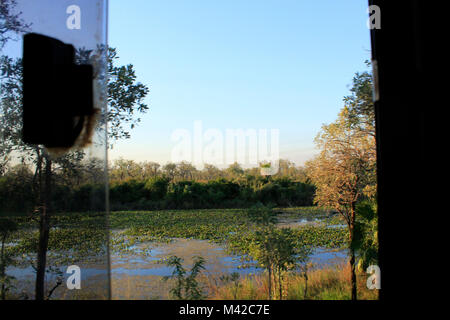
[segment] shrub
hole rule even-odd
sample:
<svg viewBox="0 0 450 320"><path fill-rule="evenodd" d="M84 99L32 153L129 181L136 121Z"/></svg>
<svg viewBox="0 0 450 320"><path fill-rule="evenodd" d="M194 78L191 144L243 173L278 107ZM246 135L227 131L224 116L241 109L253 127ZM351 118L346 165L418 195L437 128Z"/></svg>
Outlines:
<svg viewBox="0 0 450 320"><path fill-rule="evenodd" d="M167 194L169 183L169 179L165 177L153 177L149 179L148 179L144 186L144 195L146 199L150 200L154 200L156 201L161 200L165 198Z"/></svg>

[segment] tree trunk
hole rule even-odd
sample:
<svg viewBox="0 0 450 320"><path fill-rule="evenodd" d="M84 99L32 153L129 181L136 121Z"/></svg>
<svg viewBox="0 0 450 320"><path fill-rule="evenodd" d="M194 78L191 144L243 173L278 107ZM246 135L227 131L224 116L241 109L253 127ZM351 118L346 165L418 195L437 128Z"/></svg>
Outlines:
<svg viewBox="0 0 450 320"><path fill-rule="evenodd" d="M351 299L353 300L357 300L357 283L355 265L355 251L353 246L354 230L355 221L356 203L352 203L351 209L350 230L350 251L351 257L350 257L351 279Z"/></svg>
<svg viewBox="0 0 450 320"><path fill-rule="evenodd" d="M307 296L308 280L307 271L306 269L304 273L305 283L304 295L304 299L305 301Z"/></svg>
<svg viewBox="0 0 450 320"><path fill-rule="evenodd" d="M268 273L268 280L269 280L268 284L269 296L269 300L272 300L272 271L271 266L269 266L268 271L269 275Z"/></svg>
<svg viewBox="0 0 450 320"><path fill-rule="evenodd" d="M279 289L279 295L281 301L283 299L282 282L281 271L279 267L278 271L278 275Z"/></svg>
<svg viewBox="0 0 450 320"><path fill-rule="evenodd" d="M50 213L51 211L50 206L52 171L52 162L50 158L46 156L45 171L45 187L40 189L43 194L42 207L40 211L39 232L39 240L37 258L37 268L35 290L35 300L44 300L45 296L45 281L46 259L49 236L49 228Z"/></svg>
<svg viewBox="0 0 450 320"><path fill-rule="evenodd" d="M6 239L6 232L2 240L1 247L1 252L0 256L1 260L0 269L0 279L2 279L1 292L1 300L6 300L6 286L4 282L5 278L4 280L5 274L6 264L4 260L4 246Z"/></svg>
<svg viewBox="0 0 450 320"><path fill-rule="evenodd" d="M353 300L357 300L357 292L356 281L355 262L355 254L353 249L351 249L350 265L351 271L351 299Z"/></svg>
<svg viewBox="0 0 450 320"><path fill-rule="evenodd" d="M34 198L35 199L35 203L38 207L43 205L42 204L42 200L41 198L43 193L41 189L42 189L42 156L39 148L36 148L36 154L37 158L36 169L34 174L33 177L32 185Z"/></svg>

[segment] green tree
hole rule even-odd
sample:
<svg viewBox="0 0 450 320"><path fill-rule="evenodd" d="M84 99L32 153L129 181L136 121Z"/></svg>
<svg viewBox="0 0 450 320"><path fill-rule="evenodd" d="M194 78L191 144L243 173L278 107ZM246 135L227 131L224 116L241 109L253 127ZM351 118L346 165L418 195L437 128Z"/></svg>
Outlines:
<svg viewBox="0 0 450 320"><path fill-rule="evenodd" d="M283 292L284 282L284 277L287 271L300 268L306 278L306 264L312 251L311 247L298 240L295 234L290 228L277 228L272 225L258 227L255 232L249 232L244 235L240 234L235 241L230 243L231 252L245 254L247 259L255 260L257 266L266 270L268 275L268 297L270 300L277 297L281 300L284 296Z"/></svg>
<svg viewBox="0 0 450 320"><path fill-rule="evenodd" d="M219 178L222 177L222 173L220 169L219 170L216 166L209 164L205 164L203 169L202 172L202 178L208 181L214 180Z"/></svg>
<svg viewBox="0 0 450 320"><path fill-rule="evenodd" d="M142 168L144 172L144 177L147 178L156 177L160 172L159 170L161 165L155 162L150 162L144 161L146 162L142 163Z"/></svg>
<svg viewBox="0 0 450 320"><path fill-rule="evenodd" d="M116 48L108 48L108 112L107 116L108 124L108 133L110 138L114 140L130 138L130 130L134 128L141 120L140 115L146 113L149 108L143 101L149 92L149 88L144 84L138 82L133 64L123 65L117 65L119 57Z"/></svg>
<svg viewBox="0 0 450 320"><path fill-rule="evenodd" d="M176 169L177 173L181 180L194 180L194 179L197 174L197 170L192 164L185 161L181 161L183 162L178 163L176 167Z"/></svg>
<svg viewBox="0 0 450 320"><path fill-rule="evenodd" d="M115 160L110 170L110 180L123 182L128 180L133 179L143 178L144 173L140 165L133 160L117 159L119 160Z"/></svg>
<svg viewBox="0 0 450 320"><path fill-rule="evenodd" d="M244 171L239 163L235 162L229 166L225 171L226 173L226 177L229 179L237 179L241 177L244 173Z"/></svg>
<svg viewBox="0 0 450 320"><path fill-rule="evenodd" d="M345 97L344 98L344 102L347 112L346 116L349 124L353 129L364 133L373 137L375 137L375 114L373 100L373 84L372 75L369 71L360 72L356 73L353 79L352 87L350 90L351 94ZM367 68L371 66L370 62L366 61Z"/></svg>
<svg viewBox="0 0 450 320"><path fill-rule="evenodd" d="M173 181L175 177L176 172L176 168L177 168L176 164L172 163L167 163L167 164L163 166L163 173L171 180L169 181Z"/></svg>
<svg viewBox="0 0 450 320"><path fill-rule="evenodd" d="M283 292L284 276L288 270L292 270L301 269L306 279L306 264L312 251L310 246L306 245L302 239L298 239L293 231L288 228L275 228L276 218L272 209L260 205L252 207L248 212L249 220L257 224L256 229L240 233L230 239L228 243L228 250L232 253L238 253L244 255L244 260L255 260L257 266L266 270L268 275L268 297L270 300L277 296L280 301L284 297Z"/></svg>
<svg viewBox="0 0 450 320"><path fill-rule="evenodd" d="M167 193L168 189L169 182L168 178L164 177L152 177L145 183L145 187L146 197L151 200L155 200L155 201L164 199Z"/></svg>

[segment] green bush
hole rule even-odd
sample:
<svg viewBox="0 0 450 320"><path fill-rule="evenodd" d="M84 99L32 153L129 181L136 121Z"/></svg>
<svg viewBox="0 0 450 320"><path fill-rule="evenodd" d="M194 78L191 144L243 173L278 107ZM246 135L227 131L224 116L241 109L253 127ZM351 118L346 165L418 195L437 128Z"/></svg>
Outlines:
<svg viewBox="0 0 450 320"><path fill-rule="evenodd" d="M247 208L259 203L268 206L288 207L293 206L309 206L313 205L314 186L284 178L275 179L256 177L243 179L238 181L232 181L221 178L206 182L190 181L180 181L172 182L166 177L157 176L146 180L129 180L121 182L115 182L110 185L110 210L149 210L182 209L243 208ZM52 185L52 196L51 203L53 210L66 212L85 211L103 211L105 207L105 186L101 184L84 184L77 186L73 186L62 183L60 179L55 179ZM31 175L19 174L12 172L0 178L0 212L28 212L32 210L34 205L34 199Z"/></svg>
<svg viewBox="0 0 450 320"><path fill-rule="evenodd" d="M146 199L156 201L160 200L165 198L168 190L169 183L169 179L165 177L153 177L148 180L147 181L144 186L144 195Z"/></svg>
<svg viewBox="0 0 450 320"><path fill-rule="evenodd" d="M8 213L12 212L17 213L30 211L32 210L34 198L32 186L28 180L13 174L11 174L6 176L0 177L0 212Z"/></svg>

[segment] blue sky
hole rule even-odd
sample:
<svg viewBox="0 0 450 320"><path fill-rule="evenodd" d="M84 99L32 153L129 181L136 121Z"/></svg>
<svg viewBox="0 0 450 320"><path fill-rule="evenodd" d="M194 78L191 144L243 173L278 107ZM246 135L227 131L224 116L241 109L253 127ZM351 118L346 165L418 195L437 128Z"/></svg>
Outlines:
<svg viewBox="0 0 450 320"><path fill-rule="evenodd" d="M189 0L156 1L152 0L109 0L109 44L118 49L121 64L132 63L136 69L138 80L151 88L146 101L150 108L139 126L133 130L131 139L118 142L110 153L110 159L124 158L165 163L171 160L171 151L176 143L170 139L173 131L181 128L193 131L194 121L201 120L204 129L278 129L280 133L280 156L301 164L315 154L313 139L323 124L333 121L342 105L342 96L347 95L354 72L366 70L364 61L370 58L370 46L369 31L366 26L367 14L367 1L350 0L346 1L324 0L316 1L262 0Z"/></svg>

